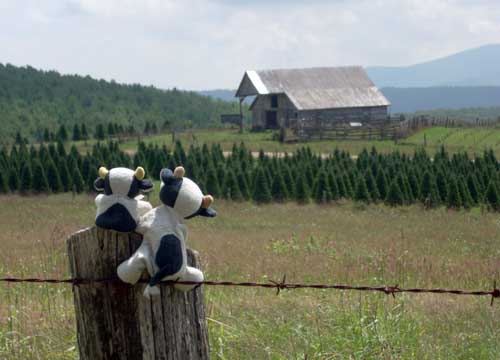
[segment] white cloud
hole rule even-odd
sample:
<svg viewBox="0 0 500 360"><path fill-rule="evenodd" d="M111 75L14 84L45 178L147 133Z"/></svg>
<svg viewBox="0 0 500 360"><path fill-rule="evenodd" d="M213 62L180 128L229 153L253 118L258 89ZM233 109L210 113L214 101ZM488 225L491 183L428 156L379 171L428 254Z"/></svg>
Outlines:
<svg viewBox="0 0 500 360"><path fill-rule="evenodd" d="M29 0L14 2L0 0L0 62L9 62L19 65L27 64L46 69L56 69L65 73L80 73L125 82L136 82L155 85L163 88L175 86L192 89L236 87L243 70L249 68L300 67L354 64L369 65L405 65L431 59L468 48L500 41L500 11L495 0L376 0L302 1L158 0L109 0L41 1Z"/></svg>

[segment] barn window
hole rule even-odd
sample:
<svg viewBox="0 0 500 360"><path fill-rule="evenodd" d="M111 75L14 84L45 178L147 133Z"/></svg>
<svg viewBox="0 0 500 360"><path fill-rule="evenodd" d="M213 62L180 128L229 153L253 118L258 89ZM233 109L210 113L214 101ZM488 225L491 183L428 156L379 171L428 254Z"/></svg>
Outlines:
<svg viewBox="0 0 500 360"><path fill-rule="evenodd" d="M271 108L277 108L278 106L278 96L276 95L271 95L270 100L271 98Z"/></svg>

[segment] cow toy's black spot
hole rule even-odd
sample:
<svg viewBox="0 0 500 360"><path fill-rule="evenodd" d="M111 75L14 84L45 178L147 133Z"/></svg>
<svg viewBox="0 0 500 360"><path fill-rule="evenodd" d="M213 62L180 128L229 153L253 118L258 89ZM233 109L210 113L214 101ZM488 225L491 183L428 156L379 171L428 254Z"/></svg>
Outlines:
<svg viewBox="0 0 500 360"><path fill-rule="evenodd" d="M122 232L129 232L134 231L137 225L136 222L132 217L126 207L120 204L114 204L96 218L96 225L102 228L114 230Z"/></svg>

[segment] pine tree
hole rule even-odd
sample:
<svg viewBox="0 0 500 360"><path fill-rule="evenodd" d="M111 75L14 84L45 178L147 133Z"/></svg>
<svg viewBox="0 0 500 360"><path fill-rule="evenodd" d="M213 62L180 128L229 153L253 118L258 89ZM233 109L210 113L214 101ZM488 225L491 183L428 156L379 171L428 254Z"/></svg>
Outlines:
<svg viewBox="0 0 500 360"><path fill-rule="evenodd" d="M420 196L421 201L428 207L435 207L439 204L440 200L439 196L436 182L434 176L428 171L426 171L422 179L421 189Z"/></svg>
<svg viewBox="0 0 500 360"><path fill-rule="evenodd" d="M232 200L239 201L243 199L243 196L240 190L236 176L233 170L230 168L226 174L225 181L224 190L225 194L224 195L228 198Z"/></svg>
<svg viewBox="0 0 500 360"><path fill-rule="evenodd" d="M446 200L446 204L448 208L459 208L462 204L462 199L461 199L459 187L455 178L451 177L449 183L449 185L448 196Z"/></svg>
<svg viewBox="0 0 500 360"><path fill-rule="evenodd" d="M480 189L477 179L474 173L469 173L468 177L467 178L467 186L473 202L474 204L478 204L481 200L481 196Z"/></svg>
<svg viewBox="0 0 500 360"><path fill-rule="evenodd" d="M413 200L421 198L420 197L420 190L421 192L419 180L413 169L411 169L408 174L408 181L409 189L411 192L411 196Z"/></svg>
<svg viewBox="0 0 500 360"><path fill-rule="evenodd" d="M66 192L71 191L72 187L72 178L69 171L65 161L61 159L59 159L57 163L59 163L57 167L61 182L63 191Z"/></svg>
<svg viewBox="0 0 500 360"><path fill-rule="evenodd" d="M53 161L49 160L45 165L46 175L48 184L51 191L55 193L59 192L63 190L63 188L58 170Z"/></svg>
<svg viewBox="0 0 500 360"><path fill-rule="evenodd" d="M272 199L271 193L269 187L268 179L265 173L265 169L260 166L257 170L253 190L253 200L258 203L269 203Z"/></svg>
<svg viewBox="0 0 500 360"><path fill-rule="evenodd" d="M486 202L487 203L489 208L495 211L500 211L500 197L497 186L496 185L494 181L492 181L494 180L490 181L488 186L484 197Z"/></svg>
<svg viewBox="0 0 500 360"><path fill-rule="evenodd" d="M38 159L35 159L32 164L33 170L32 172L33 174L32 188L35 193L44 193L49 191L49 188L45 172L41 163Z"/></svg>
<svg viewBox="0 0 500 360"><path fill-rule="evenodd" d="M295 182L290 169L289 165L285 163L286 164L282 164L281 170L284 183L285 184L288 196L289 199L295 198Z"/></svg>
<svg viewBox="0 0 500 360"><path fill-rule="evenodd" d="M356 183L356 187L354 196L354 200L357 201L363 202L367 202L367 203L371 201L371 199L367 186L365 179L363 176L358 176L357 182Z"/></svg>
<svg viewBox="0 0 500 360"><path fill-rule="evenodd" d="M380 195L377 184L370 167L368 167L365 173L364 177L368 192L372 201L376 201L380 199Z"/></svg>
<svg viewBox="0 0 500 360"><path fill-rule="evenodd" d="M80 134L81 140L88 140L89 138L89 136L85 123L82 123L81 128Z"/></svg>
<svg viewBox="0 0 500 360"><path fill-rule="evenodd" d="M271 194L274 201L281 202L285 202L288 197L288 192L281 171L278 170L276 174L273 178L272 184L271 187Z"/></svg>
<svg viewBox="0 0 500 360"><path fill-rule="evenodd" d="M341 196L338 183L332 172L329 172L328 175L328 184L330 189L331 195L331 199L333 200L337 200L342 197Z"/></svg>
<svg viewBox="0 0 500 360"><path fill-rule="evenodd" d="M238 185L241 193L242 195L245 200L250 200L252 196L251 197L250 189L245 175L240 169L237 174Z"/></svg>
<svg viewBox="0 0 500 360"><path fill-rule="evenodd" d="M75 191L76 193L80 193L84 191L84 181L80 172L78 168L76 166L73 170L72 183L72 191Z"/></svg>
<svg viewBox="0 0 500 360"><path fill-rule="evenodd" d="M394 179L389 187L387 195L385 202L389 205L394 206L403 205L404 203L404 198L401 189L397 180L398 179Z"/></svg>
<svg viewBox="0 0 500 360"><path fill-rule="evenodd" d="M72 140L74 141L78 141L81 140L81 131L79 125L75 123L74 127L73 128Z"/></svg>
<svg viewBox="0 0 500 360"><path fill-rule="evenodd" d="M376 179L377 188L379 192L380 199L386 199L388 193L388 189L389 185L388 186L387 178L385 172L381 167L378 171Z"/></svg>
<svg viewBox="0 0 500 360"><path fill-rule="evenodd" d="M465 181L463 177L460 176L457 181L457 184L459 189L460 197L462 201L462 206L467 209L471 207L472 206L474 202L469 191Z"/></svg>
<svg viewBox="0 0 500 360"><path fill-rule="evenodd" d="M332 195L331 190L329 185L328 176L326 172L322 169L317 177L316 183L314 187L313 196L314 200L318 203L324 203L328 202L332 200Z"/></svg>
<svg viewBox="0 0 500 360"><path fill-rule="evenodd" d="M308 203L310 199L310 191L307 180L305 174L301 171L299 171L298 176L297 174L295 193L295 199L296 199L298 203L303 204Z"/></svg>
<svg viewBox="0 0 500 360"><path fill-rule="evenodd" d="M439 195L442 202L445 202L448 196L448 185L447 180L443 173L439 170L436 174L436 182L438 190Z"/></svg>
<svg viewBox="0 0 500 360"><path fill-rule="evenodd" d="M25 163L22 168L21 171L20 181L19 188L20 193L25 194L32 190L33 182L33 178L32 174L31 169L28 163Z"/></svg>
<svg viewBox="0 0 500 360"><path fill-rule="evenodd" d="M97 179L99 175L98 174L97 166L90 165L88 175L86 179L86 187L87 191L91 193L96 191L94 187L94 183L96 179ZM83 174L82 172L82 176L83 178Z"/></svg>
<svg viewBox="0 0 500 360"><path fill-rule="evenodd" d="M7 182L6 176L6 172L2 169L0 169L0 193L7 193L9 189Z"/></svg>
<svg viewBox="0 0 500 360"><path fill-rule="evenodd" d="M217 198L221 196L221 191L219 183L216 172L212 166L208 170L205 184L207 189L207 192L211 195Z"/></svg>
<svg viewBox="0 0 500 360"><path fill-rule="evenodd" d="M67 141L68 139L68 134L66 128L64 124L61 124L58 130L57 135L57 140L63 142Z"/></svg>
<svg viewBox="0 0 500 360"><path fill-rule="evenodd" d="M12 167L11 166L8 172L8 186L10 190L10 191L14 192L19 190L20 182L19 175L16 167Z"/></svg>
<svg viewBox="0 0 500 360"><path fill-rule="evenodd" d="M104 140L105 136L105 134L104 127L102 123L98 123L100 124L97 124L95 134L95 138L98 140Z"/></svg>

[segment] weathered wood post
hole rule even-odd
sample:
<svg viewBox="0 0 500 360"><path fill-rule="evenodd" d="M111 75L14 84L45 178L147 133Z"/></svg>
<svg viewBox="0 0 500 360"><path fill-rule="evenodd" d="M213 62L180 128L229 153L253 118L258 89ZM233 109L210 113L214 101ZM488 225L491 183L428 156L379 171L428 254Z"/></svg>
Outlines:
<svg viewBox="0 0 500 360"><path fill-rule="evenodd" d="M93 359L209 359L208 335L202 286L185 294L165 284L161 285L161 296L148 300L142 294L146 283L138 283L134 287L117 281L111 282L100 282L86 283L74 286L74 296L79 350L81 360ZM90 279L116 278L116 267L127 258L140 246L142 240L140 235L115 232L94 227L79 231L68 238L67 245L71 274L73 278ZM190 266L199 267L198 254L188 249L188 262Z"/></svg>

